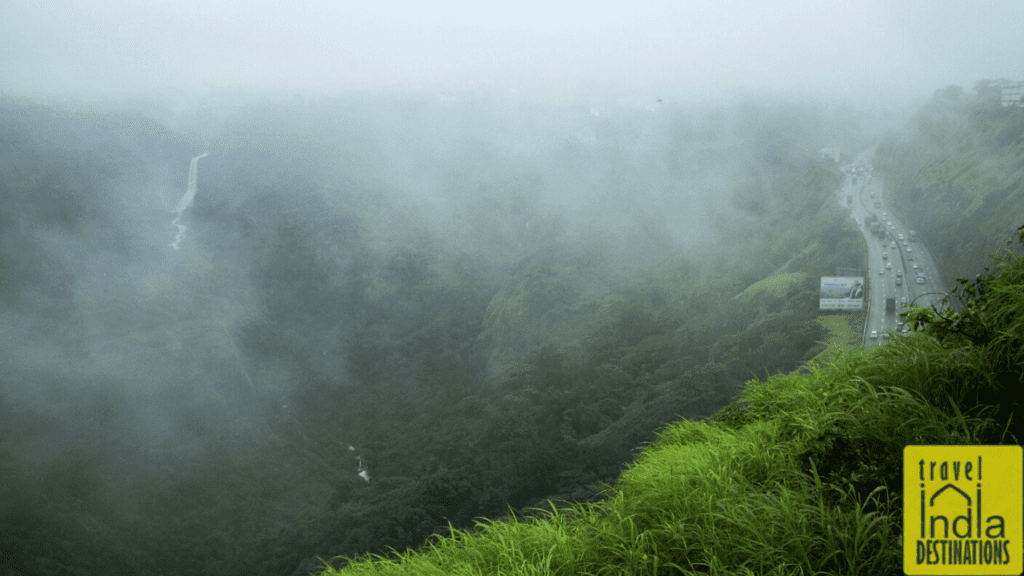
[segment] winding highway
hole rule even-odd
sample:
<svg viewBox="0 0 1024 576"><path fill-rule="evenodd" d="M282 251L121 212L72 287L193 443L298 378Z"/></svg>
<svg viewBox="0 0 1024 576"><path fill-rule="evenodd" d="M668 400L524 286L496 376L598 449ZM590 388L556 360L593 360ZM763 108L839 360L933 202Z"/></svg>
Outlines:
<svg viewBox="0 0 1024 576"><path fill-rule="evenodd" d="M841 167L847 175L838 200L848 209L864 235L868 246L868 267L865 280L868 288L866 323L863 336L865 346L874 346L903 331L899 314L910 304L921 307L941 306L941 301L948 292L942 284L935 261L924 243L911 237L910 228L894 216L886 206L884 183L874 172L867 160L874 151L870 150L859 155L854 163ZM895 298L896 309L893 313L886 310L887 298ZM884 230L882 234L872 232L871 220L877 221Z"/></svg>

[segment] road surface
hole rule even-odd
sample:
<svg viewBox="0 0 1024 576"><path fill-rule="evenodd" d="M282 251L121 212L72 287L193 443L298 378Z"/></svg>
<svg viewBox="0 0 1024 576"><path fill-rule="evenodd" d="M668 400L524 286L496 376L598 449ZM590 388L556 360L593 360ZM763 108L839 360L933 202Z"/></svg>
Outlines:
<svg viewBox="0 0 1024 576"><path fill-rule="evenodd" d="M877 345L895 333L901 320L899 313L909 304L921 307L942 306L941 301L947 294L946 287L941 285L940 276L933 257L922 242L910 240L909 227L894 216L886 206L884 185L879 176L875 175L867 161L870 151L859 155L855 163L842 167L847 175L839 197L840 203L848 209L864 235L868 246L868 267L865 280L869 288L864 335L865 346ZM885 235L874 234L865 221L871 215L885 227ZM885 301L891 297L897 299L896 313L887 313ZM902 285L896 285L897 277L902 273ZM919 272L923 272L923 279L918 279Z"/></svg>

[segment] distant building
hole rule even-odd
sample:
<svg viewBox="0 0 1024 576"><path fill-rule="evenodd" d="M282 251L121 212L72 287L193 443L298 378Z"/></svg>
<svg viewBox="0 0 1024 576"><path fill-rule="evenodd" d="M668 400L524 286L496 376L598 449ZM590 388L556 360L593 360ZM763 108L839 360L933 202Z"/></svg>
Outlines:
<svg viewBox="0 0 1024 576"><path fill-rule="evenodd" d="M1000 103L1002 107L1017 106L1024 106L1024 82L1007 82L1002 83L999 87L1000 89Z"/></svg>
<svg viewBox="0 0 1024 576"><path fill-rule="evenodd" d="M837 163L840 161L840 148L822 148L819 152L819 158L824 159L828 159L833 161Z"/></svg>
<svg viewBox="0 0 1024 576"><path fill-rule="evenodd" d="M984 80L978 83L975 89L982 100L993 105L997 104L1003 107L1024 107L1024 82L1004 79L996 80Z"/></svg>

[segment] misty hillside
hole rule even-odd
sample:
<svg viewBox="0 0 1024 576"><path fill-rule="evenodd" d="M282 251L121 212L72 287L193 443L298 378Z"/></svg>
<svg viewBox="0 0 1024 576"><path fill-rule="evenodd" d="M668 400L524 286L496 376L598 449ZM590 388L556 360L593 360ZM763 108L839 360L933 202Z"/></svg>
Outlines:
<svg viewBox="0 0 1024 576"><path fill-rule="evenodd" d="M715 108L574 103L544 105L465 92L446 96L368 92L310 100L250 100L173 128L138 114L88 112L5 96L0 102L0 482L11 497L0 502L0 541L11 543L0 569L11 574L305 574L321 567L317 558L403 550L485 518L497 519L555 499L593 503L669 422L705 419L731 403L747 381L793 372L824 350L828 334L818 320L818 278L840 266L867 268L861 234L834 199L843 173L817 155L821 147L859 145L866 139L845 109L754 100ZM179 214L171 213L188 187L189 160L201 154L194 203ZM753 288L784 272L797 280L776 292Z"/></svg>
<svg viewBox="0 0 1024 576"><path fill-rule="evenodd" d="M913 223L947 275L946 281L951 284L956 277L971 277L982 272L992 247L1007 240L1024 212L1024 113L1020 106L1000 106L999 81L980 81L971 92L955 85L936 92L929 102L915 114L904 133L890 135L880 143L876 151L875 166L887 177L887 185L893 189L893 208L905 221Z"/></svg>
<svg viewBox="0 0 1024 576"><path fill-rule="evenodd" d="M904 448L913 445L957 446L1000 445L1018 447L1024 428L1016 418L1022 403L1011 393L1024 378L1019 352L1024 343L1024 266L1002 249L991 263L991 271L972 282L962 281L953 296L965 307L962 313L913 308L904 314L916 329L909 337L892 339L880 347L808 362L808 369L748 382L737 400L704 421L683 418L665 427L596 503L550 503L530 517L478 522L472 530L455 530L448 537L430 539L415 551L326 560L321 575L564 574L896 574L915 561L912 554L905 562L904 538L915 538L915 530L906 530ZM1021 529L1001 516L990 516L991 527L976 541L992 543L993 553L950 552L941 562L971 573L973 568L1014 571L1021 561L1007 538L1017 538ZM1024 243L1023 225L1017 231L1018 241ZM926 563L919 550L916 564Z"/></svg>

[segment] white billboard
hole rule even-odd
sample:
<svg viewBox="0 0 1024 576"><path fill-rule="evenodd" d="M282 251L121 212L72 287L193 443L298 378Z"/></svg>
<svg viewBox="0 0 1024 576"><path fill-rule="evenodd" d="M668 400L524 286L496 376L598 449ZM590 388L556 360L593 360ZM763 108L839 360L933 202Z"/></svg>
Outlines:
<svg viewBox="0 0 1024 576"><path fill-rule="evenodd" d="M861 277L821 277L819 310L863 310L865 286L864 282L865 278Z"/></svg>

